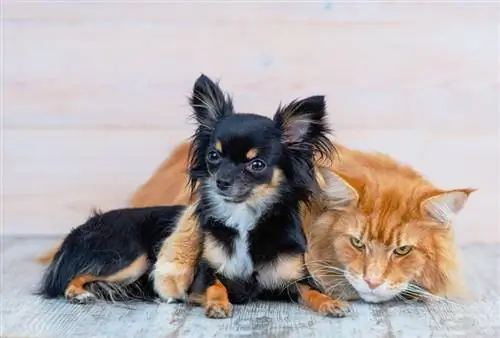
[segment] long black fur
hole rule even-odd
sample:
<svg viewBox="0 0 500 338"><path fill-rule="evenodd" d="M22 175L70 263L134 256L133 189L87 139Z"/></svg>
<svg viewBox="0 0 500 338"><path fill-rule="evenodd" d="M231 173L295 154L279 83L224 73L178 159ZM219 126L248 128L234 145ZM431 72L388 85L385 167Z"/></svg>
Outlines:
<svg viewBox="0 0 500 338"><path fill-rule="evenodd" d="M200 197L196 212L203 231L215 239L229 257L234 254L235 239L240 235L234 226L228 226L227 219L214 212L214 205L220 204L212 197L217 193L213 183L214 177L224 176L232 181L239 179L243 182L258 185L261 178L245 174L238 168L246 163L245 153L250 149L259 149L259 158L264 159L272 166L280 170L284 176L275 192L278 197L259 217L249 234L248 241L248 249L254 266L270 263L287 254L302 254L307 250L299 216L299 206L302 202L307 206L317 187L314 172L314 155L329 158L334 147L327 136L330 131L326 122L325 101L323 96L315 96L300 100L296 100L287 105L279 107L272 120L259 115L234 113L232 99L220 89L218 84L202 75L196 82L191 102L198 125L193 141L190 153L190 185L192 189L197 187L197 192ZM225 285L232 303L243 303L264 294L266 290L259 286L254 275L231 280L222 273L215 273L216 268L207 261L202 259L197 268L197 273L190 292L201 293L218 278ZM207 153L215 151L217 142L222 145L221 163L215 166L207 160Z"/></svg>
<svg viewBox="0 0 500 338"><path fill-rule="evenodd" d="M78 275L85 273L96 276L108 276L116 273L129 265L142 254L146 254L151 265L155 262L159 246L175 227L176 221L184 206L163 207L128 208L109 211L104 213L96 212L83 224L73 229L66 237L51 263L47 268L43 277L38 293L47 298L53 298L62 296L70 281ZM119 292L109 298L118 299L121 293L123 299L138 298L150 299L151 295L148 283L141 279L140 284L121 288ZM103 290L107 287L101 284L101 289L98 284L92 286ZM101 292L105 296L107 292Z"/></svg>
<svg viewBox="0 0 500 338"><path fill-rule="evenodd" d="M282 152L280 167L284 169L289 183L293 185L291 190L298 194L297 200L308 203L312 194L317 191L317 183L313 174L314 162L314 154L325 159L330 159L335 149L328 136L331 132L326 119L326 105L324 96L314 96L304 100L295 100L288 104L279 107L273 119L275 126L285 138ZM233 105L231 96L222 92L217 83L213 83L208 77L203 75L196 81L190 102L194 110L192 117L199 124L192 138L192 145L189 156L190 168L190 186L193 191L200 180L208 177L207 166L205 159L207 149L212 139L216 123L223 119L234 115ZM287 129L294 120L300 120L308 118L311 122L305 135L298 139L287 139ZM261 116L252 114L238 114L238 117L232 127L238 127L245 126L245 122L255 119L265 119ZM267 139L265 133L270 131L266 129L254 129L248 128L247 136L257 139ZM213 99L207 102L208 98Z"/></svg>

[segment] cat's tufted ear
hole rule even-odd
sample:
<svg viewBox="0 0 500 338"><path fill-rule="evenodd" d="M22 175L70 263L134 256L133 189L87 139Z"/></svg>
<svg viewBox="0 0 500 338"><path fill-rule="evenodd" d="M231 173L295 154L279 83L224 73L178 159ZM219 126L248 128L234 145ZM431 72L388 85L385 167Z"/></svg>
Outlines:
<svg viewBox="0 0 500 338"><path fill-rule="evenodd" d="M343 208L357 204L359 197L359 192L362 188L362 183L355 179L350 178L327 167L319 167L316 174L316 178L324 196L329 206L335 208Z"/></svg>
<svg viewBox="0 0 500 338"><path fill-rule="evenodd" d="M214 82L203 73L195 82L192 95L189 100L194 113L194 117L199 125L212 130L218 120L223 117L233 113L233 106L231 97L229 95L225 95L217 83Z"/></svg>
<svg viewBox="0 0 500 338"><path fill-rule="evenodd" d="M476 190L474 189L453 189L455 190L441 191L437 191L430 196L425 198L420 204L420 208L422 215L440 223L447 228L452 223L455 217L463 208L470 194Z"/></svg>

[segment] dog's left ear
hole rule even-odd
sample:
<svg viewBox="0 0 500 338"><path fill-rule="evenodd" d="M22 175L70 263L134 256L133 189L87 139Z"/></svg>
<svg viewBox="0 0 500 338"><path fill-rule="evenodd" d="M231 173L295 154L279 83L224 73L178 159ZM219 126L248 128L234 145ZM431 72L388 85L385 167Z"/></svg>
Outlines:
<svg viewBox="0 0 500 338"><path fill-rule="evenodd" d="M229 114L233 114L233 106L231 98L222 91L219 85L203 74L195 82L192 95L190 99L190 104L193 109L195 118L199 125L208 129L212 129L217 121L221 118Z"/></svg>
<svg viewBox="0 0 500 338"><path fill-rule="evenodd" d="M316 142L321 141L329 131L325 118L326 112L325 96L312 96L301 100L295 100L283 107L280 106L274 117L274 120L282 132L282 142L287 145L299 144L305 142L314 146Z"/></svg>

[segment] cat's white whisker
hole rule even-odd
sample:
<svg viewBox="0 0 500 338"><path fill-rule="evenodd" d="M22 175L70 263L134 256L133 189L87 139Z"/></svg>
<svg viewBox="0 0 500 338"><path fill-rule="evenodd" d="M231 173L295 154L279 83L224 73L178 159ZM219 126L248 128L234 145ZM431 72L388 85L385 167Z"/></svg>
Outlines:
<svg viewBox="0 0 500 338"><path fill-rule="evenodd" d="M347 283L347 281L346 280L342 280L332 285L326 289L326 293L329 294L333 294L333 293L338 287L342 287L346 285Z"/></svg>
<svg viewBox="0 0 500 338"><path fill-rule="evenodd" d="M345 273L334 270L331 270L327 268L322 268L320 269L314 269L313 274L315 275L319 273L325 273L332 276L336 276L343 277Z"/></svg>
<svg viewBox="0 0 500 338"><path fill-rule="evenodd" d="M410 305L414 305L416 302L405 298L405 297L400 294L399 294L395 296L395 299L403 302L406 304Z"/></svg>
<svg viewBox="0 0 500 338"><path fill-rule="evenodd" d="M444 302L459 306L461 305L457 303L446 298L439 296L433 294L414 284L410 283L408 286L402 293L412 296L420 297L424 299Z"/></svg>
<svg viewBox="0 0 500 338"><path fill-rule="evenodd" d="M306 276L292 281L284 285L281 289L281 291L284 291L285 289L289 289L290 287L291 286L298 283L299 282L305 280L309 278L311 278L311 276Z"/></svg>

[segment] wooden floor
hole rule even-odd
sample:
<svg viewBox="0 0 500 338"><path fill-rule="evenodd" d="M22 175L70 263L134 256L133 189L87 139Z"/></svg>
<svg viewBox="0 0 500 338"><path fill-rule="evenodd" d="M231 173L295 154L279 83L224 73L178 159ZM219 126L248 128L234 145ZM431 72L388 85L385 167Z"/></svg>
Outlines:
<svg viewBox="0 0 500 338"><path fill-rule="evenodd" d="M32 258L57 240L41 238L3 238L1 256L2 269L1 292L1 337L145 337L241 337L370 337L500 337L500 286L499 247L495 244L465 246L463 252L467 267L465 272L473 294L471 300L460 305L445 303L431 305L394 303L381 305L353 304L353 316L343 319L323 318L294 304L264 302L235 307L233 318L225 320L212 320L204 318L201 309L188 307L182 304L119 304L69 305L63 300L44 300L32 294L39 279L42 270Z"/></svg>

